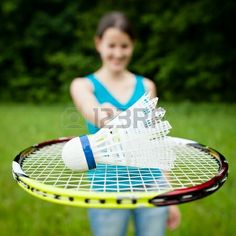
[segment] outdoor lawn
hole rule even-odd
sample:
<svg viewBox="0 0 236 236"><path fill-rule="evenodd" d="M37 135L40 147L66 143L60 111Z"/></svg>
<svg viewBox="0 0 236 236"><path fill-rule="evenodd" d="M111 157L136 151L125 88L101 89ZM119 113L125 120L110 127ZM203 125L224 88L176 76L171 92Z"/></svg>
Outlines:
<svg viewBox="0 0 236 236"><path fill-rule="evenodd" d="M17 104L13 103L2 103L0 106L1 119L0 124L0 157L1 187L0 194L1 198L0 211L0 230L2 236L9 236L13 235L22 236L48 236L91 235L85 209L64 206L42 201L33 197L18 187L17 183L13 180L11 172L11 163L15 155L23 149L36 143L64 136L78 135L85 134L86 130L82 119L75 109L72 104L50 105ZM212 236L227 236L234 235L235 229L235 220L236 204L235 200L236 192L236 156L234 152L236 144L236 104L210 103L197 103L184 102L180 103L160 103L167 110L166 117L172 125L172 129L170 135L180 137L191 139L214 148L223 154L229 162L230 171L228 180L219 191L208 197L194 202L180 205L182 216L182 224L176 231L172 232L168 231L168 235L181 236ZM133 228L131 224L129 227L129 235L133 235Z"/></svg>

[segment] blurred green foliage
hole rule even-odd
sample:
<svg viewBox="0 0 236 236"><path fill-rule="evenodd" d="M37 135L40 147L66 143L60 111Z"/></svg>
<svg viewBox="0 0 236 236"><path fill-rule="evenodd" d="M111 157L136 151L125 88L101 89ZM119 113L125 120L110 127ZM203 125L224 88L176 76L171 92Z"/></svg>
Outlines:
<svg viewBox="0 0 236 236"><path fill-rule="evenodd" d="M59 0L1 0L0 5L1 26L0 27L0 99L5 100L39 102L53 102L68 101L69 97L68 87L73 78L91 73L99 67L99 58L94 48L93 39L99 18L109 10L120 10L125 12L133 22L137 37L136 48L130 68L133 72L144 75L154 80L157 85L159 94L165 100L224 101L236 101L236 68L236 51L234 45L236 41L234 30L236 7L235 1L231 0L223 2L219 0L200 0L192 1L180 0L166 1L162 0L156 1L126 0L114 1L115 0L91 1L79 0L75 1Z"/></svg>

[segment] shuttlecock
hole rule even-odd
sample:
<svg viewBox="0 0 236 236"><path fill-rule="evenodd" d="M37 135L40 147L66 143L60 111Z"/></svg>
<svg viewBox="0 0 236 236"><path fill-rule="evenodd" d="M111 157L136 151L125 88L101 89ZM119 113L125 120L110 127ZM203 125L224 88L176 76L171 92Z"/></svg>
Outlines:
<svg viewBox="0 0 236 236"><path fill-rule="evenodd" d="M72 170L77 171L84 171L96 168L96 163L129 166L144 168L159 168L165 170L170 170L173 166L175 156L169 147L168 149L168 140L166 136L169 132L171 126L168 121L162 120L165 114L165 110L162 108L156 108L158 98L150 99L149 95L145 93L135 104L125 111L121 112L112 120L96 133L92 135L77 137L72 139L65 144L62 151L62 158L66 166Z"/></svg>

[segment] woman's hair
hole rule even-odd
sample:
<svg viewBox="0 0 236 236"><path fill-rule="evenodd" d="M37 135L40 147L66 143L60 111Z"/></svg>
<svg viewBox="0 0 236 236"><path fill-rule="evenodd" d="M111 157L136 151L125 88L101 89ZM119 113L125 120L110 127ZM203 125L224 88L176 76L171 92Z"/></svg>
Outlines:
<svg viewBox="0 0 236 236"><path fill-rule="evenodd" d="M134 32L131 24L128 18L123 13L115 11L116 12L111 12L104 15L101 19L99 23L97 28L96 35L97 37L102 38L103 35L105 31L109 28L116 28L123 32L128 34L132 41L133 39L134 41L135 37Z"/></svg>

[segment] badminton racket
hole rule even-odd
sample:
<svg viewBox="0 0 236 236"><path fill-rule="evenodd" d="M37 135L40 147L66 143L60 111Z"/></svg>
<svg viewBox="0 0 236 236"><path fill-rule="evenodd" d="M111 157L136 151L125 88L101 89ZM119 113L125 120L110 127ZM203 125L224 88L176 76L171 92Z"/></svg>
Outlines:
<svg viewBox="0 0 236 236"><path fill-rule="evenodd" d="M228 164L224 156L215 150L191 140L172 137L167 137L169 148L173 151L176 156L173 168L169 171L163 171L158 168L142 168L123 166L119 166L104 164L98 164L96 169L83 172L78 172L68 169L64 164L61 157L61 153L63 146L72 138L63 138L48 141L34 145L20 152L14 159L12 163L12 167L13 175L19 186L32 195L41 199L55 203L81 207L112 208L127 208L150 207L161 206L184 203L199 199L211 194L220 188L227 179L228 168Z"/></svg>

